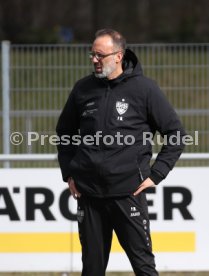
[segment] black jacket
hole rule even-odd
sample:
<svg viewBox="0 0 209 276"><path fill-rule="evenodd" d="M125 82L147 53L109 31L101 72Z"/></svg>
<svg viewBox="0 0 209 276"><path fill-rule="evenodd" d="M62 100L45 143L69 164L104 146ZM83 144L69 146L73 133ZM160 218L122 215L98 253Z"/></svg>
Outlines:
<svg viewBox="0 0 209 276"><path fill-rule="evenodd" d="M143 75L141 67L134 53L130 50L126 50L123 63L124 69L123 73L117 78L113 80L102 79L96 78L93 74L78 81L72 91L59 118L56 130L60 140L58 147L58 158L64 182L71 176L75 181L77 188L81 193L89 196L106 197L127 195L134 192L141 182L148 177L149 177L157 184L166 177L169 172L174 166L184 148L180 138L175 145L174 142L163 145L153 165L150 167L150 161L152 154L152 144L145 139L149 133L155 134L157 130L162 136L166 135L168 141L170 136L179 134L181 138L185 133L181 124L174 110L168 102L164 95L154 81L149 79ZM78 137L72 135L80 135L82 140L86 135L90 135L96 139L87 137L88 146L83 141L79 146L75 142ZM98 141L94 135L98 132L106 139L100 137ZM114 141L106 135L110 135L115 138ZM121 137L116 139L117 132Z"/></svg>

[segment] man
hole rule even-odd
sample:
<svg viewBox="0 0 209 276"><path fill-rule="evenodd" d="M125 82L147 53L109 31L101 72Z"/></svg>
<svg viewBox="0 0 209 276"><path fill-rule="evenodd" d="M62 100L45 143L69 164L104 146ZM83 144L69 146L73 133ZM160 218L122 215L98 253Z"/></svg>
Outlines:
<svg viewBox="0 0 209 276"><path fill-rule="evenodd" d="M166 142L173 135L180 133L180 137L184 136L184 131L176 114L155 82L143 76L141 67L134 53L125 47L125 40L119 32L109 29L98 30L92 46L90 57L94 67L94 73L78 81L72 91L59 119L57 126L57 132L61 142L58 148L58 157L64 181L68 182L70 192L78 202L78 220L80 241L82 246L83 276L104 276L111 246L113 228L130 261L136 275L147 275L154 276L158 274L155 268L154 256L152 252L147 205L144 190L156 185L165 178L175 164L183 150L181 139L175 143L164 143L153 165L149 166L152 153L152 144L145 134L154 134L158 130L162 136L167 136ZM64 134L71 138L70 143L62 143ZM80 144L76 142L80 136Z"/></svg>

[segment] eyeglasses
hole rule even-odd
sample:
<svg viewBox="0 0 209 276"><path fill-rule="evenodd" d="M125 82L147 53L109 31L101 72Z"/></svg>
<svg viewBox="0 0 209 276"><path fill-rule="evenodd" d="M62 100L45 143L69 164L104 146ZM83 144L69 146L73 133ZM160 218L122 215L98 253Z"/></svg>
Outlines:
<svg viewBox="0 0 209 276"><path fill-rule="evenodd" d="M117 52L113 52L108 54L103 54L94 52L90 52L89 54L89 58L92 59L95 57L98 61L99 61L105 58L106 57L111 56L109 55L113 55L119 52L120 51L115 51Z"/></svg>

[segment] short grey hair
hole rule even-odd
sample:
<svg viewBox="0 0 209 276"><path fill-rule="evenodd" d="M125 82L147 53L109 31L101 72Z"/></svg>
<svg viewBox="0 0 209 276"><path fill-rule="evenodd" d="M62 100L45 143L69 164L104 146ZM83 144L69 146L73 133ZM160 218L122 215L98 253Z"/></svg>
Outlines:
<svg viewBox="0 0 209 276"><path fill-rule="evenodd" d="M111 37L113 44L117 47L124 53L125 53L126 45L126 41L122 34L115 30L111 29L102 29L98 30L95 34L95 38L96 38L107 35Z"/></svg>

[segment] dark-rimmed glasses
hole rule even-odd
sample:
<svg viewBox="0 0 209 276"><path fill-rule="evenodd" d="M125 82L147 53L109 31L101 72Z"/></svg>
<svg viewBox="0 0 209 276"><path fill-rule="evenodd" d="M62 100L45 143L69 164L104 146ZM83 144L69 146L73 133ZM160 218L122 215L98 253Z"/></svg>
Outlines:
<svg viewBox="0 0 209 276"><path fill-rule="evenodd" d="M106 57L111 56L109 55L113 55L119 52L120 51L115 51L117 52L113 52L108 54L103 54L95 52L90 52L89 54L89 58L92 59L95 57L98 61L99 61L105 58Z"/></svg>

